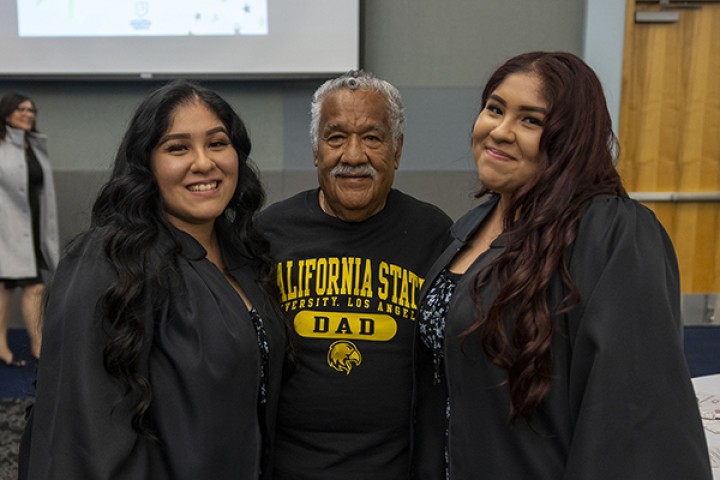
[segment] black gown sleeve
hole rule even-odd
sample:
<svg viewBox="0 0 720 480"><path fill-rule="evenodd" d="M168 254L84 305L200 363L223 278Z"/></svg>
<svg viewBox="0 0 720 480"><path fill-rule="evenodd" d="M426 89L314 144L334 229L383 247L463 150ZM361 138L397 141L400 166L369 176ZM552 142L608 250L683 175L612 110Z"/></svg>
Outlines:
<svg viewBox="0 0 720 480"><path fill-rule="evenodd" d="M22 467L22 478L35 480L68 479L143 479L148 470L148 449L141 447L145 437L139 437L131 428L131 406L123 388L108 375L103 366L103 351L106 341L106 330L97 307L97 301L113 280L114 273L103 257L99 239L79 244L62 259L50 288L44 316L42 357L39 363L36 398L22 447L21 457L29 462Z"/></svg>
<svg viewBox="0 0 720 480"><path fill-rule="evenodd" d="M571 347L568 367L570 416L574 428L564 479L602 480L610 479L699 480L711 478L707 447L692 386L683 353L680 308L679 274L674 250L666 233L651 211L634 201L615 197L595 200L582 220L569 267L582 298L580 307L570 315L567 322Z"/></svg>

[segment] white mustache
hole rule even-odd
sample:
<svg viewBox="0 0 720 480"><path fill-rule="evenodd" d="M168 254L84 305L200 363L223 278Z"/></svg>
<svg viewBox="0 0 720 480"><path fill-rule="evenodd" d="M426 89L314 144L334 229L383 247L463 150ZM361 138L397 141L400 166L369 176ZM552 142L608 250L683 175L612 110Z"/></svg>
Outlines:
<svg viewBox="0 0 720 480"><path fill-rule="evenodd" d="M346 165L342 164L338 164L331 170L330 174L335 177L342 175L357 176L369 176L373 179L375 179L377 175L377 171L373 166L369 164L365 164L357 166Z"/></svg>

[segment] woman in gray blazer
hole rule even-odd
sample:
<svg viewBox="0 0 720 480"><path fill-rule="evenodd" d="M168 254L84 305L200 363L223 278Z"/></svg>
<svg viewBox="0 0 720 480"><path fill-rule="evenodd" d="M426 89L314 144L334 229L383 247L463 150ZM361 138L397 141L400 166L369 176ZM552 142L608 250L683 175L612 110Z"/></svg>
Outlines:
<svg viewBox="0 0 720 480"><path fill-rule="evenodd" d="M33 101L25 93L13 92L0 98L0 117L4 121L0 133L0 253L0 348L0 360L9 366L23 366L27 361L17 359L8 346L7 335L13 291L17 288L22 288L21 310L31 343L31 354L36 358L40 356L41 339L39 323L44 284L43 276L53 270L59 258L59 245L55 193L51 167L48 159L45 136L37 132L36 125L37 110Z"/></svg>

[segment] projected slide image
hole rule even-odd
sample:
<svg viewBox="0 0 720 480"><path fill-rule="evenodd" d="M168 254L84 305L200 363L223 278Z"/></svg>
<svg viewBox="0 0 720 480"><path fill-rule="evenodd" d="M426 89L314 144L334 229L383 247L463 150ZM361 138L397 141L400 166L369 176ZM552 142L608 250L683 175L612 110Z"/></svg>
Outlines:
<svg viewBox="0 0 720 480"><path fill-rule="evenodd" d="M69 37L150 36L226 35L268 35L267 0L36 0L17 0L19 37Z"/></svg>

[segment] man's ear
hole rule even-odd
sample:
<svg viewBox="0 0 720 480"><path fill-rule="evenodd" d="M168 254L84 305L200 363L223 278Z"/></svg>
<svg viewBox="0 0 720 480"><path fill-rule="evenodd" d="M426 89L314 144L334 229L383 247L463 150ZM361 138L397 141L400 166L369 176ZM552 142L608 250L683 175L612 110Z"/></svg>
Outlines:
<svg viewBox="0 0 720 480"><path fill-rule="evenodd" d="M313 150L313 164L316 168L318 165L319 161L318 154L317 150Z"/></svg>
<svg viewBox="0 0 720 480"><path fill-rule="evenodd" d="M400 159L402 152L403 145L404 139L404 135L400 135L396 143L396 145L394 157L394 168L397 169L399 168Z"/></svg>

